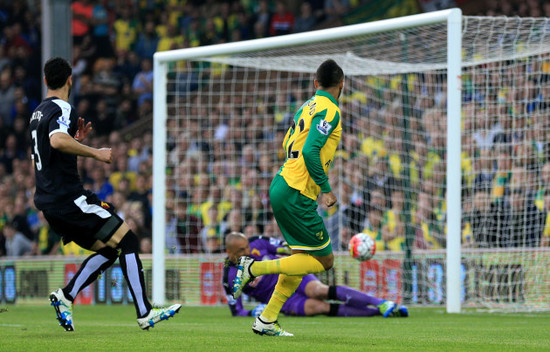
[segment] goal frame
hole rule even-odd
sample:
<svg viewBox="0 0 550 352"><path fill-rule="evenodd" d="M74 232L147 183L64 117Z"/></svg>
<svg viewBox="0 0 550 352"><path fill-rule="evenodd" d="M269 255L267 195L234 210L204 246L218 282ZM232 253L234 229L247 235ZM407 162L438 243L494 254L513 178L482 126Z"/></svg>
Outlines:
<svg viewBox="0 0 550 352"><path fill-rule="evenodd" d="M166 187L167 95L167 81L168 65L175 60L185 60L296 46L330 40L334 40L375 33L437 23L447 23L447 143L446 177L447 227L446 266L446 309L448 313L461 313L460 290L460 268L461 250L460 245L461 205L461 85L462 11L457 8L340 27L275 37L159 52L154 53L153 125L153 228L152 297L154 302L161 305L165 303L165 245L166 211L165 207Z"/></svg>

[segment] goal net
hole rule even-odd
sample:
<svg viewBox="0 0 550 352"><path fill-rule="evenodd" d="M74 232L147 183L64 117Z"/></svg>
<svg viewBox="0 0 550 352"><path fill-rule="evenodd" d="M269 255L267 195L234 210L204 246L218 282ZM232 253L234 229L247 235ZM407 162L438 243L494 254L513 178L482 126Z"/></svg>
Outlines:
<svg viewBox="0 0 550 352"><path fill-rule="evenodd" d="M462 307L485 307L507 311L528 310L534 311L550 309L550 221L546 220L550 205L550 151L548 147L550 83L550 24L549 19L462 17L455 46L449 36L447 17L458 9L295 35L155 54L155 149L153 293L154 301L177 300L190 304L221 304L226 298L221 284L224 258L224 235L231 231L274 237L282 236L272 216L268 193L270 182L286 157L281 143L298 107L315 93L312 76L321 62L332 57L345 71L345 84L340 103L344 134L328 177L339 201L335 208L319 208L331 237L336 257L335 268L319 277L329 284L345 284L383 298L410 304L445 305L453 289ZM353 233L366 232L376 240L377 252L373 259L359 264L347 254L347 242ZM448 256L457 256L456 271L449 271ZM457 65L449 66L449 48L455 53Z"/></svg>

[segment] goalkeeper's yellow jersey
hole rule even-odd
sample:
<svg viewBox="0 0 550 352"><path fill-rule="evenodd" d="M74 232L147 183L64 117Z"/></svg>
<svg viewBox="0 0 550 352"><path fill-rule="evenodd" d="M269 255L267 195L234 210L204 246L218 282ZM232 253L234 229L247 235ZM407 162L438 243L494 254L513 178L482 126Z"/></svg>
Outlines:
<svg viewBox="0 0 550 352"><path fill-rule="evenodd" d="M328 171L333 161L336 150L341 138L342 130L340 118L340 111L337 100L327 92L318 90L313 97L304 103L296 113L293 121L283 141L283 146L286 153L286 160L279 172L289 186L300 191L306 197L316 200L320 192L327 193L331 191L330 185L328 181Z"/></svg>

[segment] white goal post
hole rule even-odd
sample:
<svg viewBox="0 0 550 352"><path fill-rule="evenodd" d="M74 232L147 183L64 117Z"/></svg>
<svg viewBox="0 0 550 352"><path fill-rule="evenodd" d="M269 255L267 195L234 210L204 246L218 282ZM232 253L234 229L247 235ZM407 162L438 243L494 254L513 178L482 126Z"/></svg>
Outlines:
<svg viewBox="0 0 550 352"><path fill-rule="evenodd" d="M487 308L491 311L550 311L550 153L550 23L548 18L462 16L459 8L399 18L290 35L154 53L153 240L152 283L154 303L178 301L190 305L222 305L228 300L222 282L224 261L223 235L235 230L252 235L280 236L269 205L269 184L287 156L281 142L300 104L313 95L313 75L321 62L332 57L345 71L345 83L339 102L342 113L342 139L328 174L339 203L330 209L319 207L332 241L335 258L334 268L317 276L327 285L345 285L403 305L445 306L448 313L457 313L466 308ZM374 258L360 263L349 256L346 248L351 234L365 232L375 240L377 248Z"/></svg>
<svg viewBox="0 0 550 352"><path fill-rule="evenodd" d="M165 208L166 182L166 164L167 154L166 149L167 81L168 65L175 61L187 60L284 47L297 46L330 40L337 40L372 33L443 22L447 22L447 73L449 78L447 88L448 110L447 148L448 152L447 175L447 219L448 223L447 244L447 311L451 313L460 313L460 261L461 175L460 156L461 150L460 127L461 105L461 40L462 14L460 8L441 11L317 31L276 37L155 53L154 58L154 103L153 115L154 119L153 212L153 301L158 304L165 304L165 240L166 218Z"/></svg>

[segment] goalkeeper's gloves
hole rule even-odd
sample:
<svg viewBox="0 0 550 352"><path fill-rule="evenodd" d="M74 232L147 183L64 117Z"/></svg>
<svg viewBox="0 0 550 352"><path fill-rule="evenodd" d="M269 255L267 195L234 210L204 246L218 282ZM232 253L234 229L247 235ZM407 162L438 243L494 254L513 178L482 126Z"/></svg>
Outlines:
<svg viewBox="0 0 550 352"><path fill-rule="evenodd" d="M266 306L266 304L258 304L251 312L251 316L255 317L259 317L262 313L264 310Z"/></svg>

